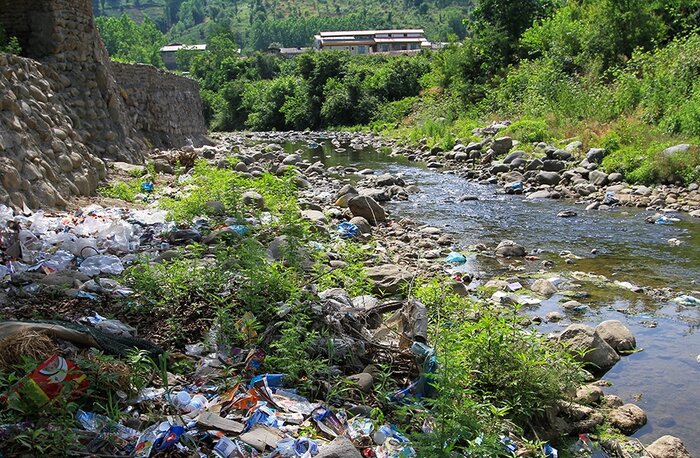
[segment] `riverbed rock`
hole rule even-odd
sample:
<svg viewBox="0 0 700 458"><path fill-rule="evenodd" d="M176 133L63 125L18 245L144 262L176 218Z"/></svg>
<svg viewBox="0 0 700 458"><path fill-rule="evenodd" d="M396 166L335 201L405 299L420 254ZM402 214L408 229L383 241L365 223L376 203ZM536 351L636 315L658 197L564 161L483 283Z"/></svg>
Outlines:
<svg viewBox="0 0 700 458"><path fill-rule="evenodd" d="M603 391L600 387L595 385L590 384L588 385L584 385L578 388L576 392L575 401L582 404L587 405L595 405L599 404L602 399L604 395Z"/></svg>
<svg viewBox="0 0 700 458"><path fill-rule="evenodd" d="M559 336L559 342L564 344L573 353L575 358L579 361L593 366L597 369L603 371L612 367L619 361L620 357L615 350L600 337L592 326L581 324L572 324ZM579 352L585 352L583 355Z"/></svg>
<svg viewBox="0 0 700 458"><path fill-rule="evenodd" d="M558 290L554 284L550 281L546 279L537 279L533 284L530 289L534 292L546 297L550 297L555 294Z"/></svg>
<svg viewBox="0 0 700 458"><path fill-rule="evenodd" d="M643 410L634 404L625 404L623 406L613 409L608 416L608 422L622 433L626 435L631 435L647 423L647 417Z"/></svg>
<svg viewBox="0 0 700 458"><path fill-rule="evenodd" d="M590 163L600 163L603 159L607 153L606 149L602 148L590 148L586 155L586 160Z"/></svg>
<svg viewBox="0 0 700 458"><path fill-rule="evenodd" d="M386 212L372 197L366 196L357 196L348 200L348 206L353 216L360 216L364 218L372 224L376 224L386 220Z"/></svg>
<svg viewBox="0 0 700 458"><path fill-rule="evenodd" d="M399 292L401 288L414 278L414 273L403 267L391 264L369 267L365 269L367 276L374 284L374 292L378 294L390 295Z"/></svg>
<svg viewBox="0 0 700 458"><path fill-rule="evenodd" d="M513 142L511 138L506 136L504 137L496 138L491 145L490 148L498 155L504 154L511 150L513 146Z"/></svg>
<svg viewBox="0 0 700 458"><path fill-rule="evenodd" d="M359 216L357 217L353 217L349 222L356 225L362 234L369 235L372 233L372 229L369 223L366 218Z"/></svg>
<svg viewBox="0 0 700 458"><path fill-rule="evenodd" d="M679 144L667 148L662 151L662 154L667 157L676 155L682 153L684 153L690 150L691 146L690 144Z"/></svg>
<svg viewBox="0 0 700 458"><path fill-rule="evenodd" d="M504 164L509 164L515 160L516 159L522 158L525 154L525 152L520 150L516 151L514 151L508 154L503 160Z"/></svg>
<svg viewBox="0 0 700 458"><path fill-rule="evenodd" d="M263 210L265 206L264 198L260 193L253 191L247 191L242 194L241 198L244 204L250 206Z"/></svg>
<svg viewBox="0 0 700 458"><path fill-rule="evenodd" d="M496 249L495 254L500 257L504 257L508 258L513 257L523 257L526 255L526 251L524 247L510 240L505 240L500 242Z"/></svg>
<svg viewBox="0 0 700 458"><path fill-rule="evenodd" d="M536 181L540 184L544 184L552 186L559 184L561 180L561 176L559 173L552 171L540 171L536 176Z"/></svg>
<svg viewBox="0 0 700 458"><path fill-rule="evenodd" d="M646 448L646 451L654 458L691 458L690 454L685 447L683 443L679 438L670 435L666 435L659 438Z"/></svg>
<svg viewBox="0 0 700 458"><path fill-rule="evenodd" d="M598 325L595 329L599 336L607 343L619 353L629 352L636 348L636 341L634 336L632 333L624 324L617 320L606 320Z"/></svg>
<svg viewBox="0 0 700 458"><path fill-rule="evenodd" d="M309 210L301 210L301 216L306 219L311 221L313 223L323 224L327 223L327 219L322 211L314 210L309 209Z"/></svg>
<svg viewBox="0 0 700 458"><path fill-rule="evenodd" d="M338 436L327 445L321 448L318 454L315 458L362 458L362 456L349 439L344 436Z"/></svg>
<svg viewBox="0 0 700 458"><path fill-rule="evenodd" d="M589 173L589 181L596 186L600 187L604 186L608 184L608 174L604 172L596 170L594 170Z"/></svg>

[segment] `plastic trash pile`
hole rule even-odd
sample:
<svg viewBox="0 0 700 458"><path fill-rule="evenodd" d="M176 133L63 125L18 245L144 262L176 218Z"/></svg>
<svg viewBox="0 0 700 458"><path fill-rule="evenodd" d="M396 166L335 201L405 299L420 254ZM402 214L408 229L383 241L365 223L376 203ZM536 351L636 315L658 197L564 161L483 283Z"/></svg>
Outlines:
<svg viewBox="0 0 700 458"><path fill-rule="evenodd" d="M368 418L361 416L350 416L344 409L334 411L320 403L312 402L297 394L295 389L282 388L282 374L267 374L253 377L248 384L238 383L222 393L214 384L192 385L168 393L163 389L147 389L131 403L134 411L146 403L165 403L176 413L139 431L94 413L79 410L76 416L83 429L96 435L90 450L100 450L117 445L119 452L142 458L150 456L157 451L172 449L195 452L201 456L234 457L298 457L311 458L327 447L332 447L339 442L344 442L361 451L363 457L390 458L408 458L416 455L407 438L391 425L377 425ZM311 431L314 437L307 437Z"/></svg>

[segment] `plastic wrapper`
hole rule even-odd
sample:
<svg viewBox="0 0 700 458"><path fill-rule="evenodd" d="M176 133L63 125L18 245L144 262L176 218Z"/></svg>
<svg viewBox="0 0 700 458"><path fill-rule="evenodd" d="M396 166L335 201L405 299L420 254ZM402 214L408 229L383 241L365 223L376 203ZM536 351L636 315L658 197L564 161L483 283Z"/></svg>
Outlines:
<svg viewBox="0 0 700 458"><path fill-rule="evenodd" d="M13 385L6 394L0 396L0 401L19 408L35 410L40 408L62 395L70 398L76 396L88 387L86 376L80 371L75 363L60 356L54 355L42 363L32 372Z"/></svg>
<svg viewBox="0 0 700 458"><path fill-rule="evenodd" d="M345 238L347 239L355 237L359 234L360 231L358 226L352 223L347 222L343 222L337 225L337 231L341 238Z"/></svg>
<svg viewBox="0 0 700 458"><path fill-rule="evenodd" d="M117 275L121 274L124 270L123 264L117 256L111 255L95 255L97 256L92 256L84 260L80 265L79 270L83 273L91 277L103 273Z"/></svg>
<svg viewBox="0 0 700 458"><path fill-rule="evenodd" d="M126 336L134 336L136 333L136 329L116 319L108 319L95 312L94 316L86 318L88 322L96 328L113 335Z"/></svg>

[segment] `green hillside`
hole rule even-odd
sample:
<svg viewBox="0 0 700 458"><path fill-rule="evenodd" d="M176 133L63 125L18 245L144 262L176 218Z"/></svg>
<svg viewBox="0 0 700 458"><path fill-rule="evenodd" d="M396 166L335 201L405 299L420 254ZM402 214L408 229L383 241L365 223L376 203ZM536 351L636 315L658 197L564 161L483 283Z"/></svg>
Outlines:
<svg viewBox="0 0 700 458"><path fill-rule="evenodd" d="M263 49L274 41L286 46L308 46L312 42L313 34L321 30L329 30L353 28L396 28L417 27L424 28L429 38L433 40L446 41L452 33L462 39L467 32L463 20L468 14L472 4L472 0L368 0L361 2L349 0L136 0L92 0L96 16L120 16L125 14L140 22L147 18L151 19L169 40L189 43L202 42L211 35L223 31L229 31L235 39L244 49L249 51Z"/></svg>

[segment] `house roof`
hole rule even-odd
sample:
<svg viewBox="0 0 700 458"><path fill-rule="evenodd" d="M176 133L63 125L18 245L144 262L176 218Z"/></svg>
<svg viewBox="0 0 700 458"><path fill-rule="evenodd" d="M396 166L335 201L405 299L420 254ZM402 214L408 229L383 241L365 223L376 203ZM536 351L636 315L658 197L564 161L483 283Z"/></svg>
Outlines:
<svg viewBox="0 0 700 458"><path fill-rule="evenodd" d="M321 38L348 37L349 36L353 37L359 35L367 35L390 34L424 34L424 29L391 29L389 30L369 30L347 31L335 31L321 32L317 35Z"/></svg>
<svg viewBox="0 0 700 458"><path fill-rule="evenodd" d="M176 52L182 49L189 50L199 51L203 51L207 49L207 44L186 45L175 43L161 47L160 52Z"/></svg>

